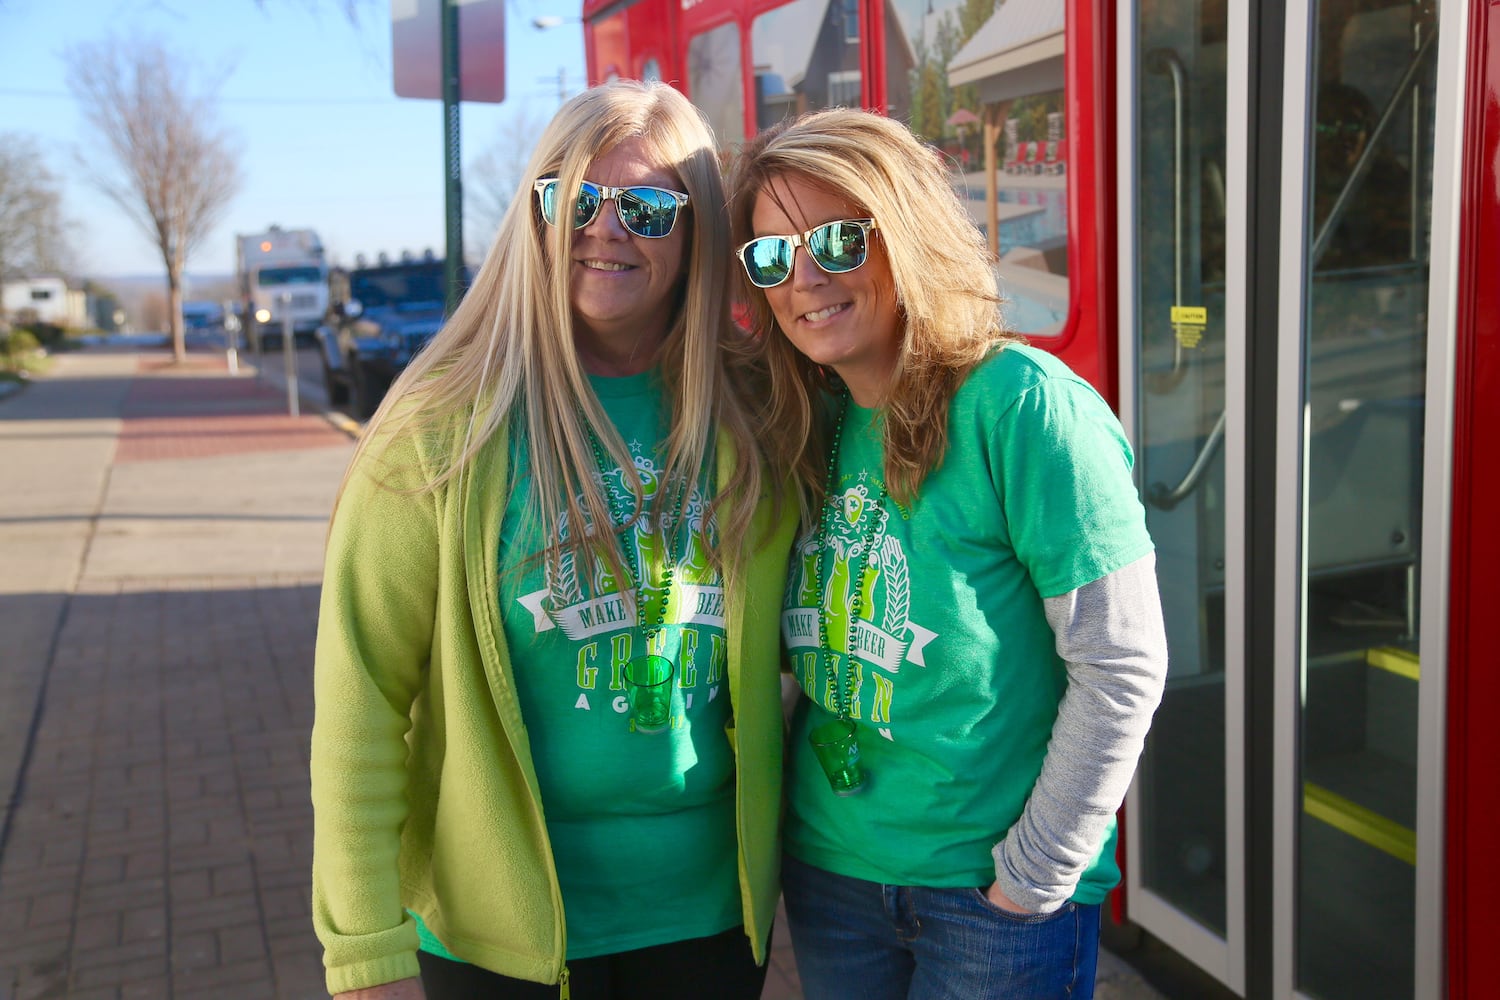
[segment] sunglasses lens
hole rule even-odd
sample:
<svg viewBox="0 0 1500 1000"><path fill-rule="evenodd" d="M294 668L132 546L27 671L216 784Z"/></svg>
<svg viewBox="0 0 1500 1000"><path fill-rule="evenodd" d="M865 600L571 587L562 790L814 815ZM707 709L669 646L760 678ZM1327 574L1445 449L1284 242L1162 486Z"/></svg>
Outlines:
<svg viewBox="0 0 1500 1000"><path fill-rule="evenodd" d="M586 181L581 184L575 207L574 229L582 228L590 223L596 215L599 209L601 201L600 192L597 186L592 183Z"/></svg>
<svg viewBox="0 0 1500 1000"><path fill-rule="evenodd" d="M754 240L744 247L741 255L748 277L756 286L764 288L773 287L785 281L791 272L792 256L792 242L785 237L771 236Z"/></svg>
<svg viewBox="0 0 1500 1000"><path fill-rule="evenodd" d="M808 252L819 266L830 273L839 273L853 270L864 263L867 253L867 242L865 230L859 225L848 221L830 222L814 230L807 241Z"/></svg>
<svg viewBox="0 0 1500 1000"><path fill-rule="evenodd" d="M626 189L612 189L620 221L631 232L644 238L663 238L673 231L679 208L678 198L671 192L652 187L635 187ZM590 224L597 216L606 193L596 184L584 180L580 186L574 209L573 228L580 229ZM538 194L541 212L545 223L556 226L559 182L553 178L540 183Z"/></svg>
<svg viewBox="0 0 1500 1000"><path fill-rule="evenodd" d="M647 238L660 238L671 234L675 223L678 207L676 198L670 192L650 187L636 187L619 192L616 201L621 221L626 228L636 235Z"/></svg>
<svg viewBox="0 0 1500 1000"><path fill-rule="evenodd" d="M539 197L541 211L544 221L550 225L556 225L556 199L558 184L556 180L548 181L540 190Z"/></svg>

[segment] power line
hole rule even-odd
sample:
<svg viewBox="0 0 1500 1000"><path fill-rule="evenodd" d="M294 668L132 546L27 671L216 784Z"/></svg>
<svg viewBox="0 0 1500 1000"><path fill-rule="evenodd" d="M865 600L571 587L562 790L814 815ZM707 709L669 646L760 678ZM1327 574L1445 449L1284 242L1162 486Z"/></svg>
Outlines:
<svg viewBox="0 0 1500 1000"><path fill-rule="evenodd" d="M306 106L329 105L334 106L365 105L389 105L406 103L409 99L392 96L388 97L308 98L220 98L218 103L230 105L257 106ZM67 92L20 89L16 88L0 88L0 96L53 100L73 100L73 95ZM535 87L524 91L525 96L562 95L561 89ZM553 82L560 77L549 76L537 78L539 83ZM474 102L464 102L472 107Z"/></svg>
<svg viewBox="0 0 1500 1000"><path fill-rule="evenodd" d="M219 98L218 102L223 104L244 105L361 105L390 104L401 100L393 95L389 97L305 98ZM0 88L0 96L10 96L43 99L53 99L72 100L74 95L64 91L51 91L10 88Z"/></svg>

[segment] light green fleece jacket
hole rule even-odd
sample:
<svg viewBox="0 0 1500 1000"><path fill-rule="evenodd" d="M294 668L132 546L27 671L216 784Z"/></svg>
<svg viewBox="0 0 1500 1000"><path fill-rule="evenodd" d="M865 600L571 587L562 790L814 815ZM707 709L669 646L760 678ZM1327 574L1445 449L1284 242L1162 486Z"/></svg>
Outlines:
<svg viewBox="0 0 1500 1000"><path fill-rule="evenodd" d="M348 481L333 518L328 546L316 648L311 787L314 807L313 920L324 949L327 988L335 993L418 976L415 912L457 957L507 976L545 983L559 982L567 953L562 903L524 720L521 715L498 609L497 555L507 478L507 441L499 433L477 454L467 473L430 492L418 492L450 445L436 435L400 438L383 451L370 447ZM738 870L746 931L757 961L764 961L778 891L783 719L779 699L779 616L788 552L796 524L795 503L784 503L776 520L766 497L757 512L742 588L729 596L727 664L734 719L725 732L737 759ZM727 482L737 458L721 439L717 481Z"/></svg>

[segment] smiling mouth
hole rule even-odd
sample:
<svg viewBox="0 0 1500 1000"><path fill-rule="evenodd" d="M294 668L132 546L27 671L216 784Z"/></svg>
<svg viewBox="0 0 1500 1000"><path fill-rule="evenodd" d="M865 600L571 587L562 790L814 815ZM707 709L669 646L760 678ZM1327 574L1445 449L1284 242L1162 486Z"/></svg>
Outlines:
<svg viewBox="0 0 1500 1000"><path fill-rule="evenodd" d="M583 260L579 262L586 268L594 270L610 272L617 272L631 270L635 268L631 265L614 262L591 260Z"/></svg>
<svg viewBox="0 0 1500 1000"><path fill-rule="evenodd" d="M806 313L801 317L803 321L815 323L831 317L849 308L849 303L839 303L816 311Z"/></svg>

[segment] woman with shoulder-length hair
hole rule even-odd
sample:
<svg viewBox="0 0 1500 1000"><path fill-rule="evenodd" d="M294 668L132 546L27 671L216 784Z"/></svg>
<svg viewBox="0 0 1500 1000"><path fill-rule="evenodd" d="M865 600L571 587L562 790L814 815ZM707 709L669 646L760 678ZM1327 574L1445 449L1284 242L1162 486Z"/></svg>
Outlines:
<svg viewBox="0 0 1500 1000"><path fill-rule="evenodd" d="M314 807L314 914L332 994L362 997L688 997L709 980L733 997L758 998L776 894L781 755L776 619L796 505L776 502L786 470L765 469L750 414L764 381L728 315L728 225L713 137L700 113L665 85L615 83L584 92L565 104L544 132L482 268L454 315L392 388L358 447L333 514L318 634L311 766Z"/></svg>
<svg viewBox="0 0 1500 1000"><path fill-rule="evenodd" d="M992 262L939 157L900 124L867 112L839 109L810 114L762 133L743 148L730 182L731 209L752 323L773 378L770 418L815 512L795 547L781 621L792 673L801 688L788 757L783 892L802 986L809 1000L1092 996L1101 899L1117 881L1113 817L1130 780L1165 679L1166 655L1152 545L1131 477L1132 455L1116 418L1095 391L1058 360L1005 331Z"/></svg>

